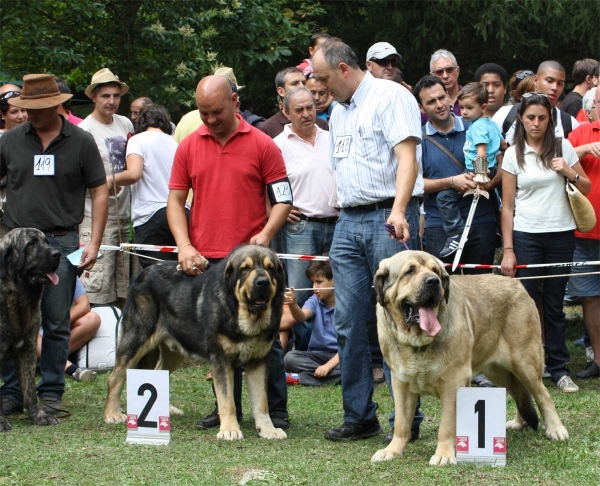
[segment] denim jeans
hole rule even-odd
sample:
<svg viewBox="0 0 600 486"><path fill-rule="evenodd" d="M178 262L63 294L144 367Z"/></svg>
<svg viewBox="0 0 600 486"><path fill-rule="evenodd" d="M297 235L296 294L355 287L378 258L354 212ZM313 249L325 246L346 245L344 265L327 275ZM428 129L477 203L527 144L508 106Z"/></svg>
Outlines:
<svg viewBox="0 0 600 486"><path fill-rule="evenodd" d="M286 222L280 232L282 240L282 245L287 253L301 255L321 255L329 252L331 245L335 228L335 223L326 223L301 220L293 224ZM285 260L288 279L288 285L298 288L312 288L312 283L305 275L309 262L300 260ZM295 349L303 351L307 350L312 330L312 323L306 322L297 322L293 328L295 340ZM313 293L312 290L296 292L298 305L302 306Z"/></svg>
<svg viewBox="0 0 600 486"><path fill-rule="evenodd" d="M377 404L372 400L374 386L368 330L374 309L371 299L371 289L374 276L379 266L380 261L404 250L403 244L391 238L385 230L384 225L390 215L391 209L382 209L365 211L359 208L343 208L335 230L330 255L336 290L336 304L334 318L335 327L338 335L338 350L342 375L342 388L344 415L344 422L357 423L367 423L376 419ZM408 246L417 249L419 222L419 207L417 199L413 197L407 209L406 216L411 228L411 239Z"/></svg>
<svg viewBox="0 0 600 486"><path fill-rule="evenodd" d="M61 258L57 274L59 278L59 285L46 285L44 291L41 302L42 324L43 333L40 366L42 379L37 386L38 396L50 396L61 399L64 389L64 368L68 357L70 334L70 309L73 302L76 278L76 267L69 262L67 255L79 249L79 236L78 231L71 231L63 236L48 236L49 244L61 253ZM4 384L1 389L2 396L9 396L16 404L22 404L23 400L13 359L3 362L2 377Z"/></svg>
<svg viewBox="0 0 600 486"><path fill-rule="evenodd" d="M458 202L462 196L453 188L439 191L436 197L437 204L442 220L444 230L449 237L461 234L465 226L465 222L462 217L458 203Z"/></svg>
<svg viewBox="0 0 600 486"><path fill-rule="evenodd" d="M473 224L470 229L467 242L461 257L461 263L469 263L492 264L494 259L496 239L496 223L485 223L483 224ZM442 227L425 228L424 237L427 252L438 258L440 253L444 246L447 236ZM490 270L482 269L462 269L463 274L475 274L490 273ZM451 263L454 259L455 253L445 259L443 263ZM462 272L459 268L458 273Z"/></svg>
<svg viewBox="0 0 600 486"><path fill-rule="evenodd" d="M540 283L543 283L543 301L546 359L546 368L555 383L563 376L570 374L566 366L570 358L565 339L565 322L563 308L563 303L568 277L557 277L553 278L522 280L521 282L533 300L537 301ZM572 261L575 245L574 230L569 231L546 233L527 233L519 231L513 231L513 242L514 250L518 264L562 263ZM544 275L557 275L567 273L564 268L556 267L543 268L523 269L517 270L517 277Z"/></svg>

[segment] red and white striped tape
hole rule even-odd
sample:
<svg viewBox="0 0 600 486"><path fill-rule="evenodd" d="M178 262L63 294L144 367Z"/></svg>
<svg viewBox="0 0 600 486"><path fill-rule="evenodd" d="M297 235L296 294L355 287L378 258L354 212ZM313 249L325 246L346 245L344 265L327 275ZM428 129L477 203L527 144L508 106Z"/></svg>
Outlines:
<svg viewBox="0 0 600 486"><path fill-rule="evenodd" d="M156 245L131 243L133 244L121 244L120 246L104 245L99 246L101 251L118 251L125 250L129 251L136 250L169 253L178 253L177 246ZM584 262L569 262L557 263L535 264L524 264L516 265L516 269L546 268L551 267L566 268L571 267L594 266L600 266L600 261L588 261ZM319 261L329 261L329 256L302 255L282 253L276 255L280 258L286 260ZM501 269L501 265L481 264L459 264L457 268L474 269ZM451 267L451 264L445 264L446 267Z"/></svg>

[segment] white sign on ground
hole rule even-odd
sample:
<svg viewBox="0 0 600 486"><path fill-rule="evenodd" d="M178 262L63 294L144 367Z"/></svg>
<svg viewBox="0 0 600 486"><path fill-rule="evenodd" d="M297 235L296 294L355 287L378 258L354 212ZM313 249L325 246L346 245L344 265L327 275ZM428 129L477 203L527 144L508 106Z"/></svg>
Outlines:
<svg viewBox="0 0 600 486"><path fill-rule="evenodd" d="M502 466L506 466L506 388L476 388L464 387L458 389L457 395L456 442L456 454L457 462L465 462L487 464Z"/></svg>
<svg viewBox="0 0 600 486"><path fill-rule="evenodd" d="M169 386L169 372L165 370L147 370L127 369L127 436L126 443L137 444L146 444L165 445L170 443Z"/></svg>

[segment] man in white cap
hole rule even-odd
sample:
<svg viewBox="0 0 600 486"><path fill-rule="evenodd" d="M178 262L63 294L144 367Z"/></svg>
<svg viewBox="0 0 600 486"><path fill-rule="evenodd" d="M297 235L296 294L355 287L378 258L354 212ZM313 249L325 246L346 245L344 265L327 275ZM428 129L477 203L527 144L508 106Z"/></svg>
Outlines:
<svg viewBox="0 0 600 486"><path fill-rule="evenodd" d="M21 96L9 98L8 104L27 109L29 121L6 132L0 139L0 177L6 176L7 197L3 222L9 229L31 227L44 231L51 246L62 254L57 272L58 280L45 288L41 303L43 337L40 364L42 379L37 388L38 395L47 404L59 409L65 388L64 370L69 351L70 329L70 310L74 294L77 269L89 270L95 263L106 220L108 194L105 174L97 147L91 136L59 115L57 107L71 98L71 94L60 93L54 74L30 74L25 76ZM5 360L2 372L2 413L6 415L23 412L23 399L19 385L19 379L12 360ZM78 268L65 257L79 249L78 226L84 217L83 206L86 189L91 194L92 224L90 243L83 251ZM46 413L58 413L45 407Z"/></svg>
<svg viewBox="0 0 600 486"><path fill-rule="evenodd" d="M79 127L92 134L99 149L107 177L122 172L125 168L126 145L129 134L133 133L133 124L127 117L116 114L120 104L121 96L128 92L128 86L124 83L107 68L103 68L92 76L91 84L86 88L85 94L94 101L94 111L80 123ZM98 265L82 274L81 281L85 288L91 304L108 304L118 300L122 307L126 299L126 283L129 279L129 254L111 251L106 253ZM101 244L118 246L129 241L130 203L130 187L119 188L109 187L109 210L108 219ZM80 227L80 237L83 244L89 242L91 235L91 200L88 193L85 203L85 217Z"/></svg>
<svg viewBox="0 0 600 486"><path fill-rule="evenodd" d="M369 71L374 78L394 80L398 71L398 65L401 59L401 55L397 51L392 45L386 42L378 42L371 46L367 52L366 61L367 70Z"/></svg>

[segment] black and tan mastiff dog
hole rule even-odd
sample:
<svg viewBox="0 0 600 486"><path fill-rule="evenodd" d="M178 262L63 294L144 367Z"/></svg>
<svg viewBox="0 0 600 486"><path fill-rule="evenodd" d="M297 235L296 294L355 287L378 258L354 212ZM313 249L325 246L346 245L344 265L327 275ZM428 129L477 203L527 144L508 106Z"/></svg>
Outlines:
<svg viewBox="0 0 600 486"><path fill-rule="evenodd" d="M233 394L233 367L244 366L256 429L261 437L269 439L283 439L287 437L283 430L274 428L268 412L266 387L267 379L267 356L278 331L282 312L284 284L283 268L276 254L266 247L255 245L245 245L234 249L228 257L202 274L192 277L176 269L175 264L165 263L154 265L141 272L131 286L123 315L123 331L117 350L116 365L108 380L108 392L104 417L106 423L124 422L127 418L121 411L120 396L128 368L134 368L142 357L158 347L161 353L156 368L174 370L184 356L208 358L211 366L221 423L217 438L229 440L243 439L236 416Z"/></svg>
<svg viewBox="0 0 600 486"><path fill-rule="evenodd" d="M403 454L410 439L410 429L418 394L433 395L441 400L441 420L436 451L429 461L431 465L455 464L456 422L456 400L458 387L469 387L473 375L482 372L498 386L505 387L516 402L518 412L515 419L507 423L507 429L521 429L527 425L537 429L538 417L533 405L532 395L543 417L547 437L553 440L567 440L568 434L542 381L543 361L540 320L535 304L519 281L498 275L449 276L441 261L426 253L417 251L404 251L381 262L374 280L378 301L377 311L379 340L382 352L391 369L396 416L393 441L386 448L375 453L372 462L390 460Z"/></svg>
<svg viewBox="0 0 600 486"><path fill-rule="evenodd" d="M35 386L36 344L41 324L41 315L40 306L44 285L49 284L58 284L59 279L56 274L60 261L60 252L52 248L43 232L32 228L19 228L8 232L0 242L0 365L4 359L14 359L20 383L24 404L30 417L36 425L54 425L60 423L56 417L46 414L38 404ZM11 431L11 426L3 415L0 407L0 432Z"/></svg>

